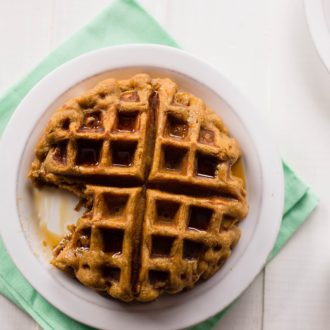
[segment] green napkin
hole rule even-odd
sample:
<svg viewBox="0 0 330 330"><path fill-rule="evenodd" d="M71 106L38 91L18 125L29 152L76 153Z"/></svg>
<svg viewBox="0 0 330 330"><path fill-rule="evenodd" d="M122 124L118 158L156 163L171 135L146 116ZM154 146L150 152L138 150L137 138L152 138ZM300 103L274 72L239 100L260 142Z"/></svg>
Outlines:
<svg viewBox="0 0 330 330"><path fill-rule="evenodd" d="M26 94L38 81L51 71L63 63L79 55L99 48L126 43L155 43L169 45L175 47L179 47L151 16L150 17L134 0L116 0L96 18L54 51L21 81L9 90L0 100L0 132L2 132L10 116ZM0 239L0 293L31 315L44 329L91 329L71 319L53 307L40 295L36 292L19 272L9 257ZM272 258L299 227L317 205L318 200L305 184L299 180L285 163L283 167L285 176L285 207L281 229L274 249L269 258ZM210 330L226 311L224 311L193 328L197 329Z"/></svg>

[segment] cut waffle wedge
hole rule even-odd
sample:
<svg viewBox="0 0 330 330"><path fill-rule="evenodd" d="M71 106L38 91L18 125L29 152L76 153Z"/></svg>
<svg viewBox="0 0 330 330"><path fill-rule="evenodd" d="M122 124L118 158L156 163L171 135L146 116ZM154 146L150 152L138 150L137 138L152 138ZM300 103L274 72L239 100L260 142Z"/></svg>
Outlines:
<svg viewBox="0 0 330 330"><path fill-rule="evenodd" d="M139 294L137 299L143 301L155 300L161 292L176 293L186 288L192 288L200 278L206 279L213 275L223 264L230 255L232 249L240 238L240 230L235 224L245 216L247 210L237 201L218 198L199 198L162 192L154 190L147 190L146 210L143 225L143 231L141 245L141 265L138 290Z"/></svg>
<svg viewBox="0 0 330 330"><path fill-rule="evenodd" d="M189 192L209 194L219 193L231 195L237 198L243 198L245 193L241 179L234 176L231 169L241 155L238 143L228 133L220 118L205 106L204 102L190 94L177 91L176 83L168 79L155 79L152 84L159 94L159 107L157 113L157 129L154 153L154 158L148 182L180 192Z"/></svg>
<svg viewBox="0 0 330 330"><path fill-rule="evenodd" d="M72 273L82 284L126 302L134 300L152 301L164 292L173 294L194 286L200 279L208 279L224 264L240 237L239 222L246 216L248 209L243 179L235 175L234 167L241 155L237 141L230 136L221 119L198 98L188 93L180 91L175 83L168 78L154 79L143 73L126 80L110 79L103 81L90 91L68 102L53 114L36 148L36 156L31 166L30 177L36 185L51 184L69 190L86 200L86 211L55 249L52 264L62 270Z"/></svg>
<svg viewBox="0 0 330 330"><path fill-rule="evenodd" d="M124 181L126 185L137 185L144 182L150 160L151 134L150 126L153 113L149 100L153 94L149 82L150 78L146 75L139 75L127 81L118 81L111 79L103 81L94 88L83 95L67 102L64 106L58 109L48 123L45 132L36 149L36 158L32 165L30 176L36 182L49 182L63 187L81 189L81 183L90 182L117 185Z"/></svg>
<svg viewBox="0 0 330 330"><path fill-rule="evenodd" d="M83 284L96 290L106 292L113 297L126 301L130 301L134 298L131 285L136 277L136 266L134 260L138 258L140 230L144 207L142 188L114 188L94 186L87 186L85 193L91 203L91 209L86 212L71 229L71 233L62 240L54 251L54 257L52 264L65 271L74 273L77 279Z"/></svg>

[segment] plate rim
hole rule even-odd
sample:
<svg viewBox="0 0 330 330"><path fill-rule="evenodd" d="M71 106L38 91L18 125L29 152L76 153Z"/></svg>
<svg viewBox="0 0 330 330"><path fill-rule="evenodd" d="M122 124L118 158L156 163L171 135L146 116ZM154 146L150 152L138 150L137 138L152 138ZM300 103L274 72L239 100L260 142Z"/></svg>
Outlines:
<svg viewBox="0 0 330 330"><path fill-rule="evenodd" d="M147 65L172 69L180 73L193 77L206 70L208 76L198 80L221 96L233 109L237 109L236 105L244 106L248 115L238 114L243 123L251 130L254 125L257 129L253 133L252 137L258 150L258 155L262 170L264 194L261 204L261 211L272 214L272 222L268 219L259 223L253 237L263 237L264 250L260 250L260 243L254 238L232 272L239 272L238 268L244 270L245 277L238 286L232 289L229 295L219 307L209 305L204 311L203 316L199 313L190 313L189 320L184 318L165 321L154 315L155 319L142 319L143 324L134 323L136 329L150 329L156 325L160 329L170 329L187 327L201 322L222 310L238 297L248 286L260 272L275 243L281 222L284 200L284 181L281 160L261 120L247 99L215 68L198 58L184 51L167 46L143 44L131 44L104 48L85 54L73 59L54 70L35 85L18 106L6 127L1 140L0 148L5 160L0 165L0 177L4 180L7 190L0 189L1 202L5 217L12 220L6 226L3 221L0 225L1 232L7 251L22 274L39 293L55 307L74 319L94 327L107 328L101 321L91 319L89 310L81 304L79 310L72 308L72 302L76 300L75 296L63 302L63 298L58 291L58 283L48 283L48 288L42 287L46 280L39 277L39 282L34 278L35 270L32 270L27 257L32 257L33 253L30 249L24 250L28 245L21 228L16 206L16 178L19 167L17 155L5 148L15 135L14 133L19 129L19 119L27 116L25 108L33 98L45 88L63 77L75 68L87 63L93 66L101 57L133 53L141 55L146 54L144 59L139 58L139 63L126 64L125 66L143 66L148 61ZM253 259L254 267L242 267L251 265L247 262L242 263L247 257L247 252L251 255L257 254L259 259ZM114 327L128 328L133 325L120 321L112 320L118 322L111 325ZM25 143L21 136L16 136L15 144L21 145ZM156 55L168 59L165 67ZM221 91L213 85L214 81L220 83ZM75 79L79 82L83 80L79 78L82 73L80 72ZM38 260L34 259L33 266L37 266ZM40 263L39 267L45 273L45 269ZM184 311L187 306L180 306ZM122 313L117 310L113 313ZM14 160L9 156L14 155ZM124 57L122 61L128 61ZM128 322L134 322L130 318ZM242 266L238 267L241 262ZM264 213L260 212L260 216Z"/></svg>
<svg viewBox="0 0 330 330"><path fill-rule="evenodd" d="M328 71L330 73L330 32L326 22L324 3L324 0L304 0L305 15L307 23L308 29L312 38L313 43L322 62Z"/></svg>

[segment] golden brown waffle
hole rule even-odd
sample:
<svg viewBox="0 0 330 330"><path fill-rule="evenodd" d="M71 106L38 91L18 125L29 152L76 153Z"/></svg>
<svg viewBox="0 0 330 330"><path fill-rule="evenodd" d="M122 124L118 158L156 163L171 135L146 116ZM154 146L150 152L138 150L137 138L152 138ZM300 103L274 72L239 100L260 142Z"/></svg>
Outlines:
<svg viewBox="0 0 330 330"><path fill-rule="evenodd" d="M149 101L152 91L148 76L143 74L126 81L118 81L111 79L103 81L94 88L83 95L67 102L64 106L58 109L50 120L36 149L36 158L32 165L32 169L30 175L35 182L44 181L63 186L74 186L81 181L85 181L119 184L123 179L129 185L143 183L146 172L146 164L150 162L148 148L150 144L150 132L148 128L151 122L152 110L149 106Z"/></svg>
<svg viewBox="0 0 330 330"><path fill-rule="evenodd" d="M207 279L219 269L230 255L240 236L240 230L237 224L247 215L246 193L243 180L234 175L234 167L240 157L239 145L229 134L221 119L199 99L188 93L180 91L175 83L169 79L151 79L147 74L139 74L128 80L105 80L81 96L69 101L55 113L49 122L36 148L36 157L31 168L30 177L36 185L51 184L70 190L87 201L87 210L55 250L53 264L63 270L70 271L85 285L124 301L148 301L156 299L163 292L176 293L186 288L192 288L199 279Z"/></svg>
<svg viewBox="0 0 330 330"><path fill-rule="evenodd" d="M169 79L155 79L152 84L159 94L159 105L157 121L157 138L155 142L154 159L148 181L172 188L179 187L179 192L185 188L189 191L194 190L220 191L225 194L231 194L239 198L245 193L242 189L242 183L241 179L231 175L231 168L240 156L239 146L235 140L228 136L228 132L219 117L214 114L201 100L188 93L178 92L176 84Z"/></svg>
<svg viewBox="0 0 330 330"><path fill-rule="evenodd" d="M71 228L72 233L63 239L54 251L56 256L51 263L57 267L65 271L74 273L78 280L85 285L99 291L104 291L113 297L126 301L131 301L133 297L131 285L134 275L135 268L133 261L138 250L139 238L144 205L141 188L128 188L124 189L92 186L87 186L85 193L92 201L92 208L80 218L75 226Z"/></svg>
<svg viewBox="0 0 330 330"><path fill-rule="evenodd" d="M246 210L238 201L218 198L196 198L166 193L154 190L148 190L141 245L141 265L138 289L139 295L137 299L141 301L148 301L156 299L163 291L174 294L186 288L192 288L199 278L207 279L219 269L230 255L232 249L240 238L240 230L235 224L246 215Z"/></svg>

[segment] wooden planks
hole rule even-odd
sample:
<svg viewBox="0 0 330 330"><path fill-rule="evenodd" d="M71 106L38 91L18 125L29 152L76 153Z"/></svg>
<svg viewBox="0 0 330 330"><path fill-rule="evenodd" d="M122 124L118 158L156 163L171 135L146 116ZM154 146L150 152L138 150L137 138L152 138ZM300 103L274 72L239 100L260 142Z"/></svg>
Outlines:
<svg viewBox="0 0 330 330"><path fill-rule="evenodd" d="M264 330L286 330L329 329L330 319L329 309L330 303L330 244L329 235L330 231L329 212L330 197L328 192L330 155L329 157L330 126L329 96L330 76L320 60L311 39L305 18L303 1L297 0L291 1L277 0L270 3L269 18L271 22L269 59L270 63L270 88L268 121L272 122L272 130L283 156L312 187L319 197L321 201L319 206L309 219L267 268L265 280L265 299Z"/></svg>

